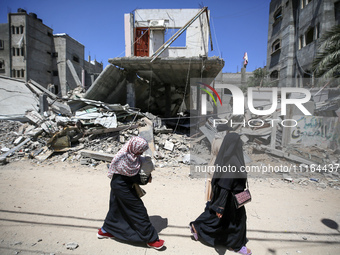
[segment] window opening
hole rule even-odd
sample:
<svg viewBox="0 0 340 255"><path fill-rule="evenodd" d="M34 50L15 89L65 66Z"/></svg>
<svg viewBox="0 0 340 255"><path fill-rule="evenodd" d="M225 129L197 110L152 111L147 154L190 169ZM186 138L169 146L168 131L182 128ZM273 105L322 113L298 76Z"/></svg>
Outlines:
<svg viewBox="0 0 340 255"><path fill-rule="evenodd" d="M270 75L270 79L273 80L277 80L279 77L279 72L276 70L274 70Z"/></svg>
<svg viewBox="0 0 340 255"><path fill-rule="evenodd" d="M186 30L169 46L170 47L186 47ZM174 34L180 30L181 29L175 28L170 28L166 30L165 31L164 38L164 42L168 41Z"/></svg>
<svg viewBox="0 0 340 255"><path fill-rule="evenodd" d="M77 62L78 64L79 62L79 58L77 56L73 56L73 61Z"/></svg>
<svg viewBox="0 0 340 255"><path fill-rule="evenodd" d="M281 7L275 12L274 17L274 22L280 19L281 17L282 19L282 7Z"/></svg>
<svg viewBox="0 0 340 255"><path fill-rule="evenodd" d="M272 53L275 52L281 48L280 44L280 40L278 38L272 45Z"/></svg>
<svg viewBox="0 0 340 255"><path fill-rule="evenodd" d="M313 42L314 38L314 28L310 28L307 32L306 35L306 45L307 45Z"/></svg>

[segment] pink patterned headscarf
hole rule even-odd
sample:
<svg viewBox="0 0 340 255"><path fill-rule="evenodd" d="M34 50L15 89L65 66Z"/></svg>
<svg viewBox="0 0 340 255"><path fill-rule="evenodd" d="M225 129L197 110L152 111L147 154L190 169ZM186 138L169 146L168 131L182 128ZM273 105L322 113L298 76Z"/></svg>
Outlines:
<svg viewBox="0 0 340 255"><path fill-rule="evenodd" d="M112 160L108 172L108 178L112 178L113 174L118 174L128 176L133 176L137 174L141 166L141 162L140 157L141 154L148 149L148 143L144 138L136 136L130 139L118 152Z"/></svg>

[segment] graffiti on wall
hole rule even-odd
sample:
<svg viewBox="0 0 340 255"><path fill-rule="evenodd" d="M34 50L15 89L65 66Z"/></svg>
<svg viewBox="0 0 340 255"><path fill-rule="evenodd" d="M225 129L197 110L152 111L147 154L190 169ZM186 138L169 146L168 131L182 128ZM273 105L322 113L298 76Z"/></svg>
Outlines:
<svg viewBox="0 0 340 255"><path fill-rule="evenodd" d="M315 145L320 147L333 149L340 148L340 129L339 118L333 117L311 116L294 116L293 118L297 121L298 125L291 129L291 143L296 144L300 144L308 146Z"/></svg>

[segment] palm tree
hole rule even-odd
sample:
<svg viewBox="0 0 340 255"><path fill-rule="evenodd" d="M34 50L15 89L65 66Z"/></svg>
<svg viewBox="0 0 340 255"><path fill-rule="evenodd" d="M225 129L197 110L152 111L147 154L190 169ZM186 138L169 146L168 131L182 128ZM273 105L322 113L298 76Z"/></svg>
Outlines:
<svg viewBox="0 0 340 255"><path fill-rule="evenodd" d="M340 25L336 25L328 31L320 38L318 52L313 62L313 68L316 77L331 78L340 78Z"/></svg>
<svg viewBox="0 0 340 255"><path fill-rule="evenodd" d="M268 73L267 72L266 67L262 67L264 68L258 68L253 71L253 75L249 77L247 84L248 87L256 87L260 86L261 87L265 87L269 86L267 81L266 78Z"/></svg>

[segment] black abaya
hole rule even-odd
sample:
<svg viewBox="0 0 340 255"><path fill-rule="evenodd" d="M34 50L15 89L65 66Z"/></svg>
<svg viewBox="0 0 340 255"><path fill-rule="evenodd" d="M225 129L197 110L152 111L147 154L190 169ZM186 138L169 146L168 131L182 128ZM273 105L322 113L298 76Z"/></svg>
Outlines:
<svg viewBox="0 0 340 255"><path fill-rule="evenodd" d="M237 251L247 244L246 231L246 212L244 207L237 209L234 202L233 193L235 194L244 190L247 174L240 171L241 167L245 165L243 156L242 143L238 134L234 133L229 133L224 138L215 161L215 166L226 167L230 166L236 168L237 172L216 172L217 167L215 168L215 172L212 181L212 186L213 196L210 202L207 203L204 212L194 221L189 224L193 225L201 240L213 246L222 245ZM223 214L222 218L220 218L215 214L218 213Z"/></svg>
<svg viewBox="0 0 340 255"><path fill-rule="evenodd" d="M114 174L111 181L111 187L109 211L108 212L103 226L104 230L121 240L133 242L140 242L149 243L158 240L158 236L157 232L151 223L145 207L142 201L138 196L134 188L132 187L133 183L141 183L138 175L130 177Z"/></svg>

